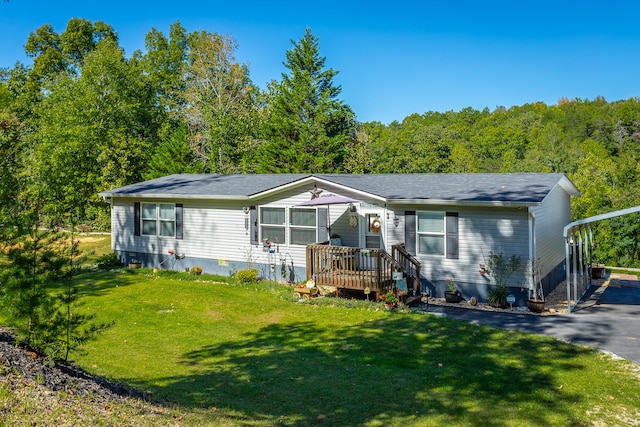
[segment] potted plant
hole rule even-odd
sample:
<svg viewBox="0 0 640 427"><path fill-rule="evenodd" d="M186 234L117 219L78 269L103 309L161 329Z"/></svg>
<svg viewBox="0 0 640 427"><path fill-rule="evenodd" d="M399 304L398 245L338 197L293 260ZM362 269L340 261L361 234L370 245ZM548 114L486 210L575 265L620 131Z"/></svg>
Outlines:
<svg viewBox="0 0 640 427"><path fill-rule="evenodd" d="M141 260L133 259L128 263L128 267L131 269L137 269L141 268L142 264Z"/></svg>
<svg viewBox="0 0 640 427"><path fill-rule="evenodd" d="M488 292L487 296L489 303L493 306L501 308L505 308L507 305L506 296L507 298L507 283L509 279L521 266L521 259L519 255L512 255L508 257L501 253L497 253L490 251L489 256L485 262L484 267L485 274L493 278L496 286Z"/></svg>
<svg viewBox="0 0 640 427"><path fill-rule="evenodd" d="M398 299L394 292L391 290L386 293L382 295L381 299L386 309L390 310L394 308L397 307L398 303Z"/></svg>
<svg viewBox="0 0 640 427"><path fill-rule="evenodd" d="M532 259L528 261L526 269L526 276L530 278L533 285L533 287L531 291L532 295L527 301L527 306L530 311L540 313L545 310L545 300L543 288L541 280L541 270L540 261Z"/></svg>
<svg viewBox="0 0 640 427"><path fill-rule="evenodd" d="M449 289L448 291L445 291L445 301L448 303L458 303L462 301L462 297L460 292L457 290L456 285L453 279L449 278L447 280L447 285Z"/></svg>
<svg viewBox="0 0 640 427"><path fill-rule="evenodd" d="M506 308L507 304L506 298L507 296L507 289L505 285L497 285L489 291L487 295L487 299L490 305L494 307L501 308Z"/></svg>

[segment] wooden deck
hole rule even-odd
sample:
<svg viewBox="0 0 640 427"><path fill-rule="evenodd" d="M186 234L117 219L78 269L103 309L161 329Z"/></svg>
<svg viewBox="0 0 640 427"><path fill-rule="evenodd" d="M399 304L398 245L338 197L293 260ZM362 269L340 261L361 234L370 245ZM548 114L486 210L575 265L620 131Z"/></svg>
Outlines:
<svg viewBox="0 0 640 427"><path fill-rule="evenodd" d="M329 270L315 274L315 282L317 285L330 286L340 288L364 291L368 287L372 293L376 292L380 292L385 289L390 289L393 285L392 275L383 273L379 278L376 271L345 271Z"/></svg>
<svg viewBox="0 0 640 427"><path fill-rule="evenodd" d="M330 246L324 242L307 246L307 259L306 264L307 280L314 280L317 285L335 287L337 291L341 289L359 290L364 291L367 287L372 294L378 294L394 289L393 272L402 272L410 279L415 289L419 290L419 280L420 268L419 263L405 251L402 245L394 246L394 257L382 249L372 249L337 246Z"/></svg>

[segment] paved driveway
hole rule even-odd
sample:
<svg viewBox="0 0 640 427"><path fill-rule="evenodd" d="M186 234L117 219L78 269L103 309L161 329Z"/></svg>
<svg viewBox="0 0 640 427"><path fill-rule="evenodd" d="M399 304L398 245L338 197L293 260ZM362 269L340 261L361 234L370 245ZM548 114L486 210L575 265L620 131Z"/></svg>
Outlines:
<svg viewBox="0 0 640 427"><path fill-rule="evenodd" d="M592 346L610 352L640 365L640 286L636 277L626 279L611 281L610 285L592 289L586 302L581 302L572 314L542 316L504 312L487 311L443 306L429 306L428 311L445 316L482 324L497 328L516 330L557 337L574 343Z"/></svg>

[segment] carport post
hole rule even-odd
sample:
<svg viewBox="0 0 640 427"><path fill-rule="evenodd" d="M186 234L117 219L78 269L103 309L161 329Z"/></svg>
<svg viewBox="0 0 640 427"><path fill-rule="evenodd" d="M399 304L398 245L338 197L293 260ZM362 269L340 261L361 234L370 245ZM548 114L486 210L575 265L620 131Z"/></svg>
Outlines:
<svg viewBox="0 0 640 427"><path fill-rule="evenodd" d="M577 297L577 262L576 243L575 235L574 233L572 242L573 248L573 290L574 298Z"/></svg>
<svg viewBox="0 0 640 427"><path fill-rule="evenodd" d="M585 275L584 270L585 270L584 259L584 246L582 236L582 231L578 229L579 238L578 242L579 246L579 265L580 279L580 283L581 289L584 284L585 279ZM576 292L576 296L577 298L577 294ZM577 299L576 302L577 304Z"/></svg>
<svg viewBox="0 0 640 427"><path fill-rule="evenodd" d="M568 224L564 227L563 234L565 238L566 246L565 256L566 256L566 275L567 289L568 311L571 312L570 278L569 244L572 240L574 257L573 261L574 271L574 291L577 305L577 280L575 248L576 242L574 232L577 229L580 233L580 226L594 222L612 218L637 212L640 212L640 206L635 206L633 207L595 216L572 222ZM593 236L589 239L593 244ZM591 263L591 259L589 259L589 263Z"/></svg>
<svg viewBox="0 0 640 427"><path fill-rule="evenodd" d="M570 253L569 246L570 242L570 238L568 235L565 239L565 262L566 278L565 282L566 282L567 295L568 313L571 313L571 300L570 296L571 280L571 274Z"/></svg>

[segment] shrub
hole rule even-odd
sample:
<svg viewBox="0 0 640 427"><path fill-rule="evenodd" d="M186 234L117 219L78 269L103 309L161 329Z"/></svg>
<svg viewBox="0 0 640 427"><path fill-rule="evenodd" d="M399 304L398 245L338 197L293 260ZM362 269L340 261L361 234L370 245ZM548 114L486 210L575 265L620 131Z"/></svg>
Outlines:
<svg viewBox="0 0 640 427"><path fill-rule="evenodd" d="M243 284L254 283L258 281L259 274L259 270L254 268L249 269L241 270L236 272L235 276L239 282Z"/></svg>
<svg viewBox="0 0 640 427"><path fill-rule="evenodd" d="M111 253L100 256L97 260L97 267L100 269L105 269L117 267L122 266L122 264L115 252L111 252Z"/></svg>
<svg viewBox="0 0 640 427"><path fill-rule="evenodd" d="M202 267L200 266L195 266L190 269L190 273L196 275L200 275L203 271Z"/></svg>

